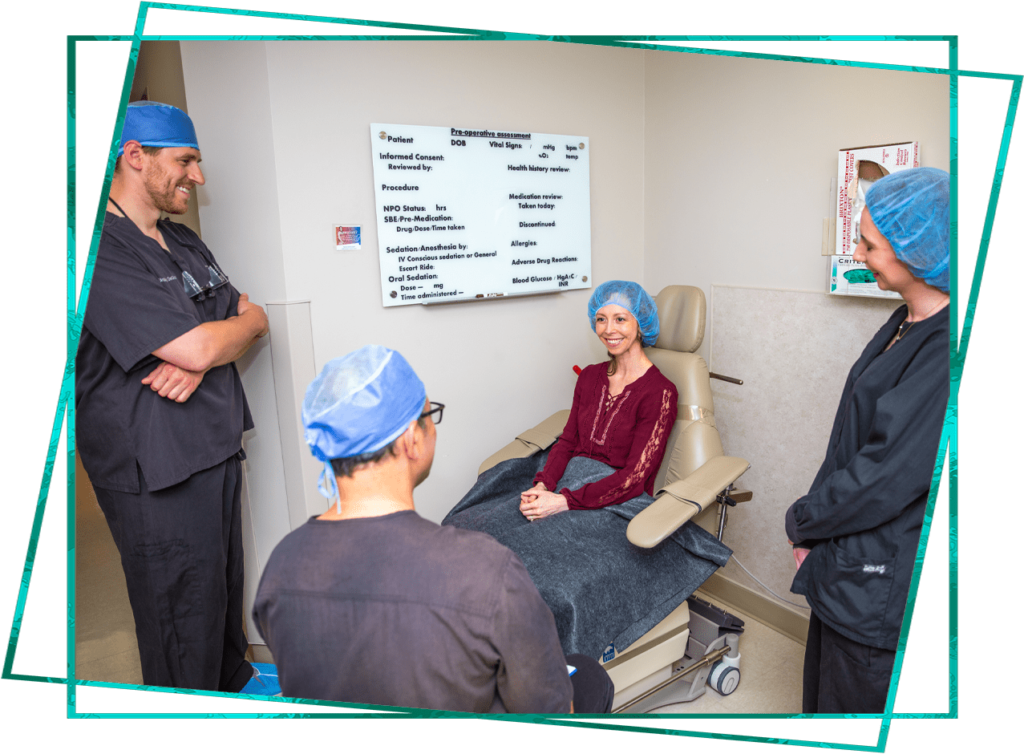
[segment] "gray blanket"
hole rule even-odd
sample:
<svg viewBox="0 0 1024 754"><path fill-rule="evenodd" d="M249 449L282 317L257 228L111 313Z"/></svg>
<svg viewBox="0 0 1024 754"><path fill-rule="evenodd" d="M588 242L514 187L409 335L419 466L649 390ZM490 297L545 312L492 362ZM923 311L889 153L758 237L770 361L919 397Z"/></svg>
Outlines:
<svg viewBox="0 0 1024 754"><path fill-rule="evenodd" d="M725 565L732 551L699 526L687 523L655 549L636 548L625 538L628 522L654 500L646 493L623 503L596 510L569 510L530 523L518 510L520 493L531 487L534 475L544 466L546 452L528 458L505 461L480 475L475 485L445 518L442 524L486 532L515 552L522 560L539 591L554 615L564 654L580 653L598 659L610 643L620 652L647 632L692 594L718 567ZM614 469L593 459L578 457L571 460L556 489L575 489L614 473Z"/></svg>

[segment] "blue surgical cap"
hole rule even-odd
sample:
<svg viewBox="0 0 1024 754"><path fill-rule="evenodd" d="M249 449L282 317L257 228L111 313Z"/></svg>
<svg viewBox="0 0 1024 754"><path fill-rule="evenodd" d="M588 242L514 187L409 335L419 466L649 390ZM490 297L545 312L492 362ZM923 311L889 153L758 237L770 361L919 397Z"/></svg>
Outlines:
<svg viewBox="0 0 1024 754"><path fill-rule="evenodd" d="M350 457L378 451L399 437L423 412L426 396L425 386L399 352L377 345L368 345L356 351L330 361L306 390L302 412L305 439L315 457L325 463L326 480L321 477L321 493L333 498L333 473L328 462L332 459Z"/></svg>
<svg viewBox="0 0 1024 754"><path fill-rule="evenodd" d="M893 173L875 182L865 197L867 209L875 226L891 245L897 258L906 265L912 275L943 291L949 291L949 197L950 177L947 172L934 168L912 168Z"/></svg>
<svg viewBox="0 0 1024 754"><path fill-rule="evenodd" d="M598 311L605 306L611 304L619 305L629 311L637 320L641 336L642 345L651 346L657 341L660 330L656 303L640 285L634 282L614 280L603 283L595 290L588 303L588 314L591 326L596 331L596 316Z"/></svg>
<svg viewBox="0 0 1024 754"><path fill-rule="evenodd" d="M125 143L134 140L144 146L153 147L191 147L199 150L198 143L193 123L187 114L174 106L152 101L131 102L127 107L118 156L122 156Z"/></svg>

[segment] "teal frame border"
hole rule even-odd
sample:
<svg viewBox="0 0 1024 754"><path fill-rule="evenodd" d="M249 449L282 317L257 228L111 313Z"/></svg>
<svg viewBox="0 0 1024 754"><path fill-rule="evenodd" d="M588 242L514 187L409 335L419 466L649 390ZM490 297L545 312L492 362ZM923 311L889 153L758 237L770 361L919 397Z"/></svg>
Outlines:
<svg viewBox="0 0 1024 754"><path fill-rule="evenodd" d="M262 718L266 717L397 718L483 718L589 728L868 751L883 751L892 719L957 718L957 618L958 596L957 567L957 397L962 378L1022 83L1022 76L958 70L956 36L605 36L546 36L288 14L142 2L133 36L68 36L68 250L67 282L68 290L67 357L2 675L6 679L67 684L68 717L141 718ZM102 225L102 213L111 183L117 136L120 132L141 42L162 39L434 41L520 40L592 44L678 52L941 74L950 76L950 171L952 178L951 246L954 260L958 259L957 227L957 96L959 76L1005 80L1013 84L961 337L958 346L957 265L951 271L950 398L931 489L887 706L884 715L724 715L720 714L624 715L613 719L709 719L863 718L883 720L878 744L867 746L622 725L546 715L500 715L490 716L255 696L249 698L286 702L304 701L316 706L352 708L360 712L216 713L205 714L149 713L77 713L75 688L84 685L235 698L239 695L76 680L74 676L75 657L74 636L75 475L74 452L74 359ZM950 459L950 710L945 713L892 713L898 683L943 465L947 451ZM79 302L76 307L75 199L75 52L78 41L128 41L132 44ZM66 414L68 422L68 678L16 674L12 671L61 428ZM651 42L674 41L946 41L949 46L949 68L889 65L853 61L657 44ZM149 8L332 23L433 32L428 35L362 35L146 36L142 33Z"/></svg>

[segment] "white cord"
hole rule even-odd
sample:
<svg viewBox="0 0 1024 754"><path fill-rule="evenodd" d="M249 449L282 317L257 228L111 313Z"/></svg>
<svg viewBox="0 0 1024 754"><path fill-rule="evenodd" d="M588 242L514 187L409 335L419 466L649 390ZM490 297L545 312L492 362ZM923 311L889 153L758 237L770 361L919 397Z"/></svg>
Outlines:
<svg viewBox="0 0 1024 754"><path fill-rule="evenodd" d="M736 562L739 567L743 569L752 579L764 589L781 601L804 610L810 610L810 607L793 602L782 597L774 592L766 585L758 579L733 555L732 560Z"/></svg>
<svg viewBox="0 0 1024 754"><path fill-rule="evenodd" d="M781 601L804 610L810 610L810 607L796 603L781 597L758 579L733 555L732 558L752 579L764 589ZM645 710L644 714L649 714L665 707L678 705L686 702L675 701L655 706L649 709Z"/></svg>

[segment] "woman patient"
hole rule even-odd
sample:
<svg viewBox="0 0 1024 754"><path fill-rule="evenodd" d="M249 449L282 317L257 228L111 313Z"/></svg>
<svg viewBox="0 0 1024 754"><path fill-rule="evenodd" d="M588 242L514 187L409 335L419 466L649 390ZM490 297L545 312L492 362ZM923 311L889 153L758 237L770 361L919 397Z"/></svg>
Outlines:
<svg viewBox="0 0 1024 754"><path fill-rule="evenodd" d="M599 657L610 643L622 650L659 622L728 559L731 551L699 526L684 525L659 547L648 551L631 545L624 534L630 520L653 501L654 483L677 412L677 389L646 357L642 347L656 342L659 330L656 302L636 283L610 280L597 288L587 305L590 324L607 349L611 360L585 368L577 380L570 416L561 436L549 452L502 462L487 471L441 523L488 533L519 555L555 619L564 652Z"/></svg>
<svg viewBox="0 0 1024 754"><path fill-rule="evenodd" d="M623 502L644 493L652 496L654 483L677 412L677 389L646 356L642 347L654 345L660 330L655 301L636 282L608 281L597 288L587 306L591 326L608 351L610 361L584 368L576 384L571 412L563 433L551 451L543 470L534 477L534 486L521 494L520 512L530 521L568 510L596 509ZM579 456L597 460L617 470L609 476L574 489L557 486L570 460Z"/></svg>

